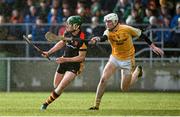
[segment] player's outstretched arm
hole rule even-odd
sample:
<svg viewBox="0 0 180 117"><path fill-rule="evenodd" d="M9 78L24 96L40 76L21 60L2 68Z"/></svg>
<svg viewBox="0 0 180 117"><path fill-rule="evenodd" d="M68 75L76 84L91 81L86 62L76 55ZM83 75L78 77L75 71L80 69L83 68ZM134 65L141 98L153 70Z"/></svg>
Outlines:
<svg viewBox="0 0 180 117"><path fill-rule="evenodd" d="M106 35L102 35L104 36L96 36L91 38L89 42L89 44L96 44L98 42L103 42L109 39L108 38Z"/></svg>
<svg viewBox="0 0 180 117"><path fill-rule="evenodd" d="M95 44L99 41L97 40L100 40L100 37L92 37L88 43L91 44Z"/></svg>
<svg viewBox="0 0 180 117"><path fill-rule="evenodd" d="M60 41L54 45L49 51L43 51L43 53L41 55L44 57L50 56L50 55L59 50L65 45L65 42L64 41Z"/></svg>
<svg viewBox="0 0 180 117"><path fill-rule="evenodd" d="M152 42L147 36L142 33L140 37L141 38L143 38L152 49L155 54L156 52L156 54L161 56L164 55L164 51L159 48L153 43Z"/></svg>

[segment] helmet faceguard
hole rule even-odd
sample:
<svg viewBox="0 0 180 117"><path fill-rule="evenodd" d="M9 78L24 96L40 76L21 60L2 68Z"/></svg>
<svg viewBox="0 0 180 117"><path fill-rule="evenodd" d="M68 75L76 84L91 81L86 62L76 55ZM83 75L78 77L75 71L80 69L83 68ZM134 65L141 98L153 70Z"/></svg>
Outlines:
<svg viewBox="0 0 180 117"><path fill-rule="evenodd" d="M118 19L119 21L118 16L118 15L114 13L109 13L111 14L106 14L108 15L104 16L104 22L111 21L112 21L114 28L118 23Z"/></svg>

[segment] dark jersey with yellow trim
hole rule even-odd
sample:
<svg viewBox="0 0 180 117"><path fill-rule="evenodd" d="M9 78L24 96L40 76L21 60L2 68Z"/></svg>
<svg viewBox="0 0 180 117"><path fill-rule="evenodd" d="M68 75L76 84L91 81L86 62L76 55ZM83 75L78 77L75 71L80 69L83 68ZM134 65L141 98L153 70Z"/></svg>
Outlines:
<svg viewBox="0 0 180 117"><path fill-rule="evenodd" d="M86 36L85 33L84 33L80 31L78 35L75 36L70 33L71 32L66 32L64 33L64 37L71 38L72 38L72 41L67 41L64 52L63 56L66 57L74 57L79 55L79 51L87 51L87 47L88 45L85 41ZM63 74L67 71L70 71L76 74L78 74L82 71L83 63L84 62L69 62L60 64L59 65L57 69L57 72L61 74Z"/></svg>
<svg viewBox="0 0 180 117"><path fill-rule="evenodd" d="M71 38L72 38L72 41L68 41L66 44L65 50L64 53L64 55L62 56L67 57L71 57L78 56L80 50L81 51L86 51L87 49L87 43L85 43L85 33L80 31L78 35L75 36L73 35L69 32L65 32L64 37Z"/></svg>

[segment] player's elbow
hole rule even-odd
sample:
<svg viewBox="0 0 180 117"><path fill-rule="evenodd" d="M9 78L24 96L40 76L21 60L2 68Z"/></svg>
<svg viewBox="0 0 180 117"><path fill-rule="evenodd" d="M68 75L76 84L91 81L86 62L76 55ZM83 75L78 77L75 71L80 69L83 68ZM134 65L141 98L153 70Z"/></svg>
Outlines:
<svg viewBox="0 0 180 117"><path fill-rule="evenodd" d="M85 56L79 56L77 57L72 61L77 62L81 62L85 61Z"/></svg>
<svg viewBox="0 0 180 117"><path fill-rule="evenodd" d="M81 62L85 61L85 57L80 57L79 60L79 62Z"/></svg>

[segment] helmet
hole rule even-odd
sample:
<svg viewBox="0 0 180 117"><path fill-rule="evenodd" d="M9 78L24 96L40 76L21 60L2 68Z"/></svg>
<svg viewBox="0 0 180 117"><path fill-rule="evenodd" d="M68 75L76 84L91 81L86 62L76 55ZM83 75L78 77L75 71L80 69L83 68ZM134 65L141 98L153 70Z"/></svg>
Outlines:
<svg viewBox="0 0 180 117"><path fill-rule="evenodd" d="M70 16L67 20L66 22L68 27L73 27L69 29L72 31L70 32L78 30L80 27L82 23L83 22L81 17L79 16Z"/></svg>
<svg viewBox="0 0 180 117"><path fill-rule="evenodd" d="M106 14L108 15L104 16L104 22L110 20L115 24L117 21L118 23L118 15L114 13L109 13L111 14Z"/></svg>
<svg viewBox="0 0 180 117"><path fill-rule="evenodd" d="M80 26L82 23L83 22L81 17L79 16L70 16L67 20L66 22L71 25L75 25Z"/></svg>

